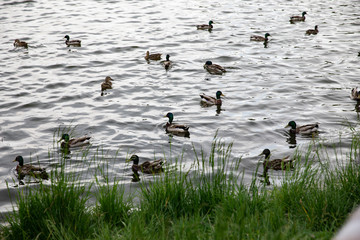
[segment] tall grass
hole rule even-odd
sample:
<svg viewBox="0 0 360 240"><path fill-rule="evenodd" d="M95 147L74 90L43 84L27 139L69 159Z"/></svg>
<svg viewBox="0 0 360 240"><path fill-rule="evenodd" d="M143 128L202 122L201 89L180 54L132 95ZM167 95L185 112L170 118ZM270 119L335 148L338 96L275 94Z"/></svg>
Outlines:
<svg viewBox="0 0 360 240"><path fill-rule="evenodd" d="M191 168L182 168L182 156L172 159L167 159L169 163L164 174L154 176L151 182L141 181L139 190L131 196L125 195L124 186L116 179L110 179L107 171L108 165L103 166L94 178L94 183L89 185L76 184L81 181L74 175L69 175L61 168L52 172L50 186L41 185L34 189L26 188L20 193L16 203L19 209L8 217L9 227L2 227L4 237L8 239L315 239L330 239L343 223L347 216L360 202L360 167L357 161L360 144L359 138L355 133L349 153L345 155L346 165L339 161L331 165L327 152L333 150L320 143L311 145L307 149L297 152L295 170L284 172L281 178L281 186L268 186L255 176L250 184L242 183L241 159L232 159L231 154L232 143L227 145L222 141L214 139L210 153L194 151L195 158ZM94 195L90 190L92 184L96 186ZM96 202L90 205L89 199L91 195ZM134 204L134 195L138 198L139 204ZM341 159L344 155L338 156L335 150L336 159Z"/></svg>

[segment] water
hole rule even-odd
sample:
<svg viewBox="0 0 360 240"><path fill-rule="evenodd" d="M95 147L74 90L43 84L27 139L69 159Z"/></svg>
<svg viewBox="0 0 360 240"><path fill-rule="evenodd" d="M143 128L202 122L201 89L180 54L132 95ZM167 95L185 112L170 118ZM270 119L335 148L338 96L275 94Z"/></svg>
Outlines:
<svg viewBox="0 0 360 240"><path fill-rule="evenodd" d="M258 154L265 148L271 149L274 156L293 155L295 143L288 143L289 136L283 127L292 119L301 124L320 122L320 136L327 144L338 143L341 132L343 146L348 149L351 135L347 124L358 124L359 115L355 108L356 103L349 98L351 88L357 86L360 59L357 55L360 39L359 1L315 1L305 0L300 2L272 0L244 1L217 0L211 1L104 1L86 0L78 2L64 0L56 1L17 1L3 0L0 4L1 37L0 46L0 96L0 208L2 212L9 210L11 206L5 181L10 181L11 195L17 192L12 183L15 163L10 162L18 155L24 156L26 163L31 158L51 170L56 162L47 154L54 151L54 135L60 129L76 126L74 136L92 135L91 156L99 147L111 158L120 148L120 152L112 166L111 174L122 177L128 189L132 186L130 164L125 162L126 154L137 153L142 160L169 155L171 141L172 157L184 153L184 163L193 161L193 144L199 152L202 147L207 154L217 130L218 137L228 143L234 142L232 158L242 157L241 169L245 171L244 181L250 180L259 160ZM190 125L190 138L168 137L163 127L167 119L163 117L168 112L174 112L176 122ZM220 112L214 107L201 107L199 93L214 95L218 89L226 95ZM146 62L144 58L146 50L170 55L175 66L167 73L158 61ZM208 74L202 66L208 60L226 67L227 73L221 76ZM267 31L271 34L271 40L265 49L263 44L249 41L251 34L264 35ZM114 79L113 88L101 97L100 86L107 75ZM81 48L66 47L62 38L66 35L83 41ZM308 11L306 22L289 24L289 16ZM215 23L213 32L196 30L195 25L207 23L211 18ZM75 157L81 150L77 150L70 161L77 167L70 171L86 171L82 162ZM18 38L29 43L29 49L14 48L12 43ZM312 138L297 135L296 146L308 145ZM305 30L319 26L319 35L305 36ZM84 177L84 181L91 181L92 176ZM90 163L89 168L97 167Z"/></svg>

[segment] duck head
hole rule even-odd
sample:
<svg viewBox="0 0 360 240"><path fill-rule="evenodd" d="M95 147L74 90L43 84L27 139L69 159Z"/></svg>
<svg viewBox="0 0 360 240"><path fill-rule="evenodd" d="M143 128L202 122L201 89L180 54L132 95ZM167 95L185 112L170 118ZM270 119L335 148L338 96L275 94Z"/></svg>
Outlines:
<svg viewBox="0 0 360 240"><path fill-rule="evenodd" d="M259 155L265 155L265 159L268 159L270 155L270 150L268 149L264 149L262 153Z"/></svg>
<svg viewBox="0 0 360 240"><path fill-rule="evenodd" d="M138 165L139 161L139 157L136 155L132 155L128 161L132 161L134 163L132 164Z"/></svg>
<svg viewBox="0 0 360 240"><path fill-rule="evenodd" d="M65 142L69 142L70 138L68 134L64 133L66 134L63 134L61 138L58 142L62 141L63 139Z"/></svg>
<svg viewBox="0 0 360 240"><path fill-rule="evenodd" d="M221 91L217 91L216 94L216 98L219 99L220 99L221 96L226 96L224 95L223 94Z"/></svg>
<svg viewBox="0 0 360 240"><path fill-rule="evenodd" d="M15 162L19 162L19 165L22 166L23 166L24 161L22 156L18 156L15 158L16 159L12 161Z"/></svg>
<svg viewBox="0 0 360 240"><path fill-rule="evenodd" d="M210 61L206 61L205 65L209 65L208 66L212 65L212 62Z"/></svg>
<svg viewBox="0 0 360 240"><path fill-rule="evenodd" d="M70 38L69 35L65 35L64 39L65 38L68 42Z"/></svg>
<svg viewBox="0 0 360 240"><path fill-rule="evenodd" d="M296 129L296 125L295 121L290 121L286 127L291 127L291 129Z"/></svg>
<svg viewBox="0 0 360 240"><path fill-rule="evenodd" d="M168 112L166 116L163 117L168 117L170 125L172 123L173 119L174 118L173 113L169 112L169 114Z"/></svg>

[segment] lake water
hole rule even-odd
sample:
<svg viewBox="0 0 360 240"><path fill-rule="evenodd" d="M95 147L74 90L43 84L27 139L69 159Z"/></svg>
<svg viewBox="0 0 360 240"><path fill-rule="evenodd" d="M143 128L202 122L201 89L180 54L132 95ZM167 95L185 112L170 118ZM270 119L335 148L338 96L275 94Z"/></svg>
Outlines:
<svg viewBox="0 0 360 240"><path fill-rule="evenodd" d="M20 188L13 187L15 163L11 161L19 154L27 161L39 162L50 171L58 160L48 156L57 151L56 143L58 131L75 126L72 136L92 135L89 157L100 150L111 163L110 175L120 176L128 189L139 183L131 183L131 165L124 160L132 153L138 154L141 161L166 156L173 156L183 155L183 162L193 163L194 157L193 147L208 154L215 134L226 143L233 143L231 159L242 157L241 169L245 182L250 180L260 158L258 154L265 148L271 149L274 157L293 154L296 147L306 146L312 139L306 136L296 136L296 143L288 141L288 130L283 128L291 119L300 124L320 122L320 137L327 145L338 144L341 133L341 147L347 149L352 136L348 124L357 124L359 119L356 104L349 96L352 87L359 86L360 16L360 0L318 1L289 1L271 0L241 1L224 0L202 1L130 1L82 0L20 1L2 0L0 4L0 77L0 163L0 212L7 212L11 207L6 183L8 181L12 195ZM190 138L167 135L163 127L167 120L163 116L173 111L177 123L189 124ZM220 89L225 95L220 112L216 107L201 107L199 93L213 95ZM174 65L170 71L165 71L159 61L146 62L144 57L147 50L154 53L170 54ZM228 69L224 75L211 75L202 68L207 59ZM87 171L81 159L81 149L76 149L68 161L73 163L70 171ZM266 49L262 43L250 42L251 34L264 35L267 31L272 35ZM100 86L107 75L113 78L113 88L101 96ZM82 47L67 47L63 39L65 35L82 40ZM290 24L289 16L298 15L307 10L306 22ZM207 24L209 20L215 21L212 32L195 29L197 24ZM16 38L29 43L29 49L14 48L13 43ZM306 36L305 31L319 25L319 33L315 36ZM85 159L89 168L95 168L97 164ZM83 177L84 182L93 180L94 176Z"/></svg>

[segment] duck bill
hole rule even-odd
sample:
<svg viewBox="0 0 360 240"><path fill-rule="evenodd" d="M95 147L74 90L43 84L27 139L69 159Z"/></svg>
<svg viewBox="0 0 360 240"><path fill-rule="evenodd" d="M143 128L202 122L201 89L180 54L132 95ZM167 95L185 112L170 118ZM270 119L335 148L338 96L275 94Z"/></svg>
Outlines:
<svg viewBox="0 0 360 240"><path fill-rule="evenodd" d="M285 128L289 127L289 125L287 125L283 128Z"/></svg>
<svg viewBox="0 0 360 240"><path fill-rule="evenodd" d="M15 159L11 162L16 162L16 159Z"/></svg>

